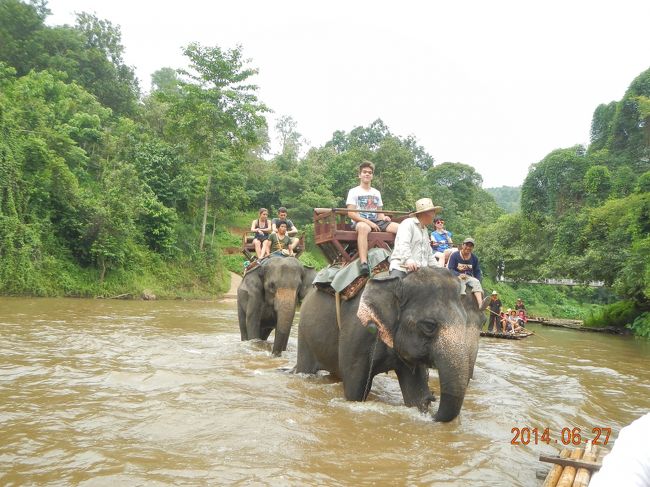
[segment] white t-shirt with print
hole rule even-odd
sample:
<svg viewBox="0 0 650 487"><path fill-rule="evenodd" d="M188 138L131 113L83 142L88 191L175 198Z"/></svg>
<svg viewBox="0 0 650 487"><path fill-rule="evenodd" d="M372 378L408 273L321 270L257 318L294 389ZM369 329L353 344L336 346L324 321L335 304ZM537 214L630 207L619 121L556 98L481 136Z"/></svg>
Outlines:
<svg viewBox="0 0 650 487"><path fill-rule="evenodd" d="M382 208L383 204L380 193L377 189L373 188L366 190L360 186L358 186L349 190L346 201L346 205L354 205L356 209L360 210L378 210ZM371 220L377 220L377 213L365 213L361 211L358 214L363 218Z"/></svg>

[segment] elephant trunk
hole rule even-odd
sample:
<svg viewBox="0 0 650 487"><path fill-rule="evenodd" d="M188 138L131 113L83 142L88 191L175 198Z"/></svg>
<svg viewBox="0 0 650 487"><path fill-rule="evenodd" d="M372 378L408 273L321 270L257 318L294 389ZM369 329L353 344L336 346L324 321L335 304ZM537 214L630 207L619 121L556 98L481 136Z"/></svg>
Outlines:
<svg viewBox="0 0 650 487"><path fill-rule="evenodd" d="M439 372L440 390L440 401L438 410L434 417L435 421L447 422L452 420L460 413L471 373L471 368L473 345L473 340L478 340L478 334L463 326L448 326L441 329L438 339L434 344L433 352L435 364Z"/></svg>
<svg viewBox="0 0 650 487"><path fill-rule="evenodd" d="M279 288L276 293L274 302L274 306L277 318L273 348L272 352L274 356L280 356L282 351L286 350L287 345L296 309L296 298L297 290L289 288Z"/></svg>

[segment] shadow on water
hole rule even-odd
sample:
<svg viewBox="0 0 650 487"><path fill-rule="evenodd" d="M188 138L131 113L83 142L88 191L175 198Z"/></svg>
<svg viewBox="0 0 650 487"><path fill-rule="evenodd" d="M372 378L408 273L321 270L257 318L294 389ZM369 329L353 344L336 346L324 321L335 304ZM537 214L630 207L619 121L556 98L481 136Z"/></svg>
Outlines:
<svg viewBox="0 0 650 487"><path fill-rule="evenodd" d="M482 338L476 368L460 417L448 424L432 423L430 415L404 407L395 374L378 375L368 402L355 404L343 400L341 383L325 374L307 377L286 372L296 363L296 326L286 352L279 358L271 356L271 342L240 342L235 303L193 302L148 302L1 298L0 303L0 438L0 485L44 484L53 485L380 485L540 485L535 478L539 453L556 453L561 446L561 429L578 427L588 437L593 427L611 427L615 438L621 428L650 409L650 344L643 340L532 327L540 336L517 341ZM512 445L513 428L550 429L551 444ZM438 395L437 373L432 370L429 384Z"/></svg>

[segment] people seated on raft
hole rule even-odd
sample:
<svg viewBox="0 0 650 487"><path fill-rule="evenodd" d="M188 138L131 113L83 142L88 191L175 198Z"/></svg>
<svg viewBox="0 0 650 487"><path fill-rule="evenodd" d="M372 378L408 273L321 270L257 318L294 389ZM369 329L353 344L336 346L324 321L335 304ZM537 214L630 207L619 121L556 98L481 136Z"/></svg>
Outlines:
<svg viewBox="0 0 650 487"><path fill-rule="evenodd" d="M346 207L351 210L361 210L349 212L349 216L353 221L353 226L357 234L357 246L360 264L361 275L368 275L370 271L367 261L368 255L368 234L373 231L384 231L396 234L398 230L398 224L391 221L390 217L382 213L383 204L380 192L370 186L374 175L375 165L369 161L363 161L359 166L358 171L359 185L349 190L346 201Z"/></svg>
<svg viewBox="0 0 650 487"><path fill-rule="evenodd" d="M518 319L518 315L516 314L516 310L512 309L508 309L506 317L506 322L505 331L509 333L516 333L524 328L519 325Z"/></svg>
<svg viewBox="0 0 650 487"><path fill-rule="evenodd" d="M445 221L441 218L436 218L434 221L435 230L431 233L431 246L438 263L440 267L446 267L449 256L454 250L452 246L453 245L452 236L452 232L448 231L444 228Z"/></svg>
<svg viewBox="0 0 650 487"><path fill-rule="evenodd" d="M253 241L258 261L268 255L268 249L263 244L268 239L272 229L271 221L268 218L268 210L265 208L260 208L258 215L258 219L252 221L251 227L251 231L256 232Z"/></svg>
<svg viewBox="0 0 650 487"><path fill-rule="evenodd" d="M466 295L466 286L469 285L476 299L480 310L484 310L488 304L488 299L483 300L483 290L480 282L482 275L477 256L472 253L475 243L474 239L470 238L466 238L463 242L459 251L452 253L449 259L448 266L449 270L457 276L461 282L461 295Z"/></svg>
<svg viewBox="0 0 650 487"><path fill-rule="evenodd" d="M288 225L286 221L282 220L279 220L276 226L277 232L271 234L269 238L265 243L269 248L270 253L281 253L285 255L294 255L294 249L297 242L288 235L287 230Z"/></svg>
<svg viewBox="0 0 650 487"><path fill-rule="evenodd" d="M508 320L508 311L504 311L500 313L500 330L498 330L502 333L505 333L506 331Z"/></svg>
<svg viewBox="0 0 650 487"><path fill-rule="evenodd" d="M527 318L525 314L524 310L519 310L517 314L518 322L518 323L521 327L525 327L525 325L527 322Z"/></svg>
<svg viewBox="0 0 650 487"><path fill-rule="evenodd" d="M431 250L427 225L432 223L436 213L441 207L435 206L430 198L422 198L415 202L416 210L412 216L401 222L397 231L393 251L390 257L390 276L406 277L407 273L416 271L420 268L428 266L433 267L438 265Z"/></svg>
<svg viewBox="0 0 650 487"><path fill-rule="evenodd" d="M272 232L277 233L277 226L279 221L285 221L287 224L287 235L291 237L294 248L298 245L299 240L300 239L296 236L298 232L297 228L291 220L287 218L288 213L286 207L280 207L278 210L278 217L272 220Z"/></svg>

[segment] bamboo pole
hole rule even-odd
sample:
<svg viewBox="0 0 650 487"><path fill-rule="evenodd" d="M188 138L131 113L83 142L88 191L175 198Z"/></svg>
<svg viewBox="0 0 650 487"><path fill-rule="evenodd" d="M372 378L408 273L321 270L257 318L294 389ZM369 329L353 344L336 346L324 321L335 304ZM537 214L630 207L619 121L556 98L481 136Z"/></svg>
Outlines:
<svg viewBox="0 0 650 487"><path fill-rule="evenodd" d="M559 480L555 487L571 487L575 478L576 472L576 468L571 466L566 466L563 470ZM577 460L581 459L583 452L583 448L576 448L571 454L569 458Z"/></svg>
<svg viewBox="0 0 650 487"><path fill-rule="evenodd" d="M575 479L573 483L573 487L587 487L590 481L591 475L591 471L585 468L578 468ZM582 460L587 461L595 461L597 457L597 453L598 447L592 443L588 443L585 450Z"/></svg>
<svg viewBox="0 0 650 487"><path fill-rule="evenodd" d="M547 476L542 486L543 487L555 487L560 476L564 468L560 465L554 465ZM560 452L560 457L565 458L569 457L570 453L569 449L565 448Z"/></svg>

